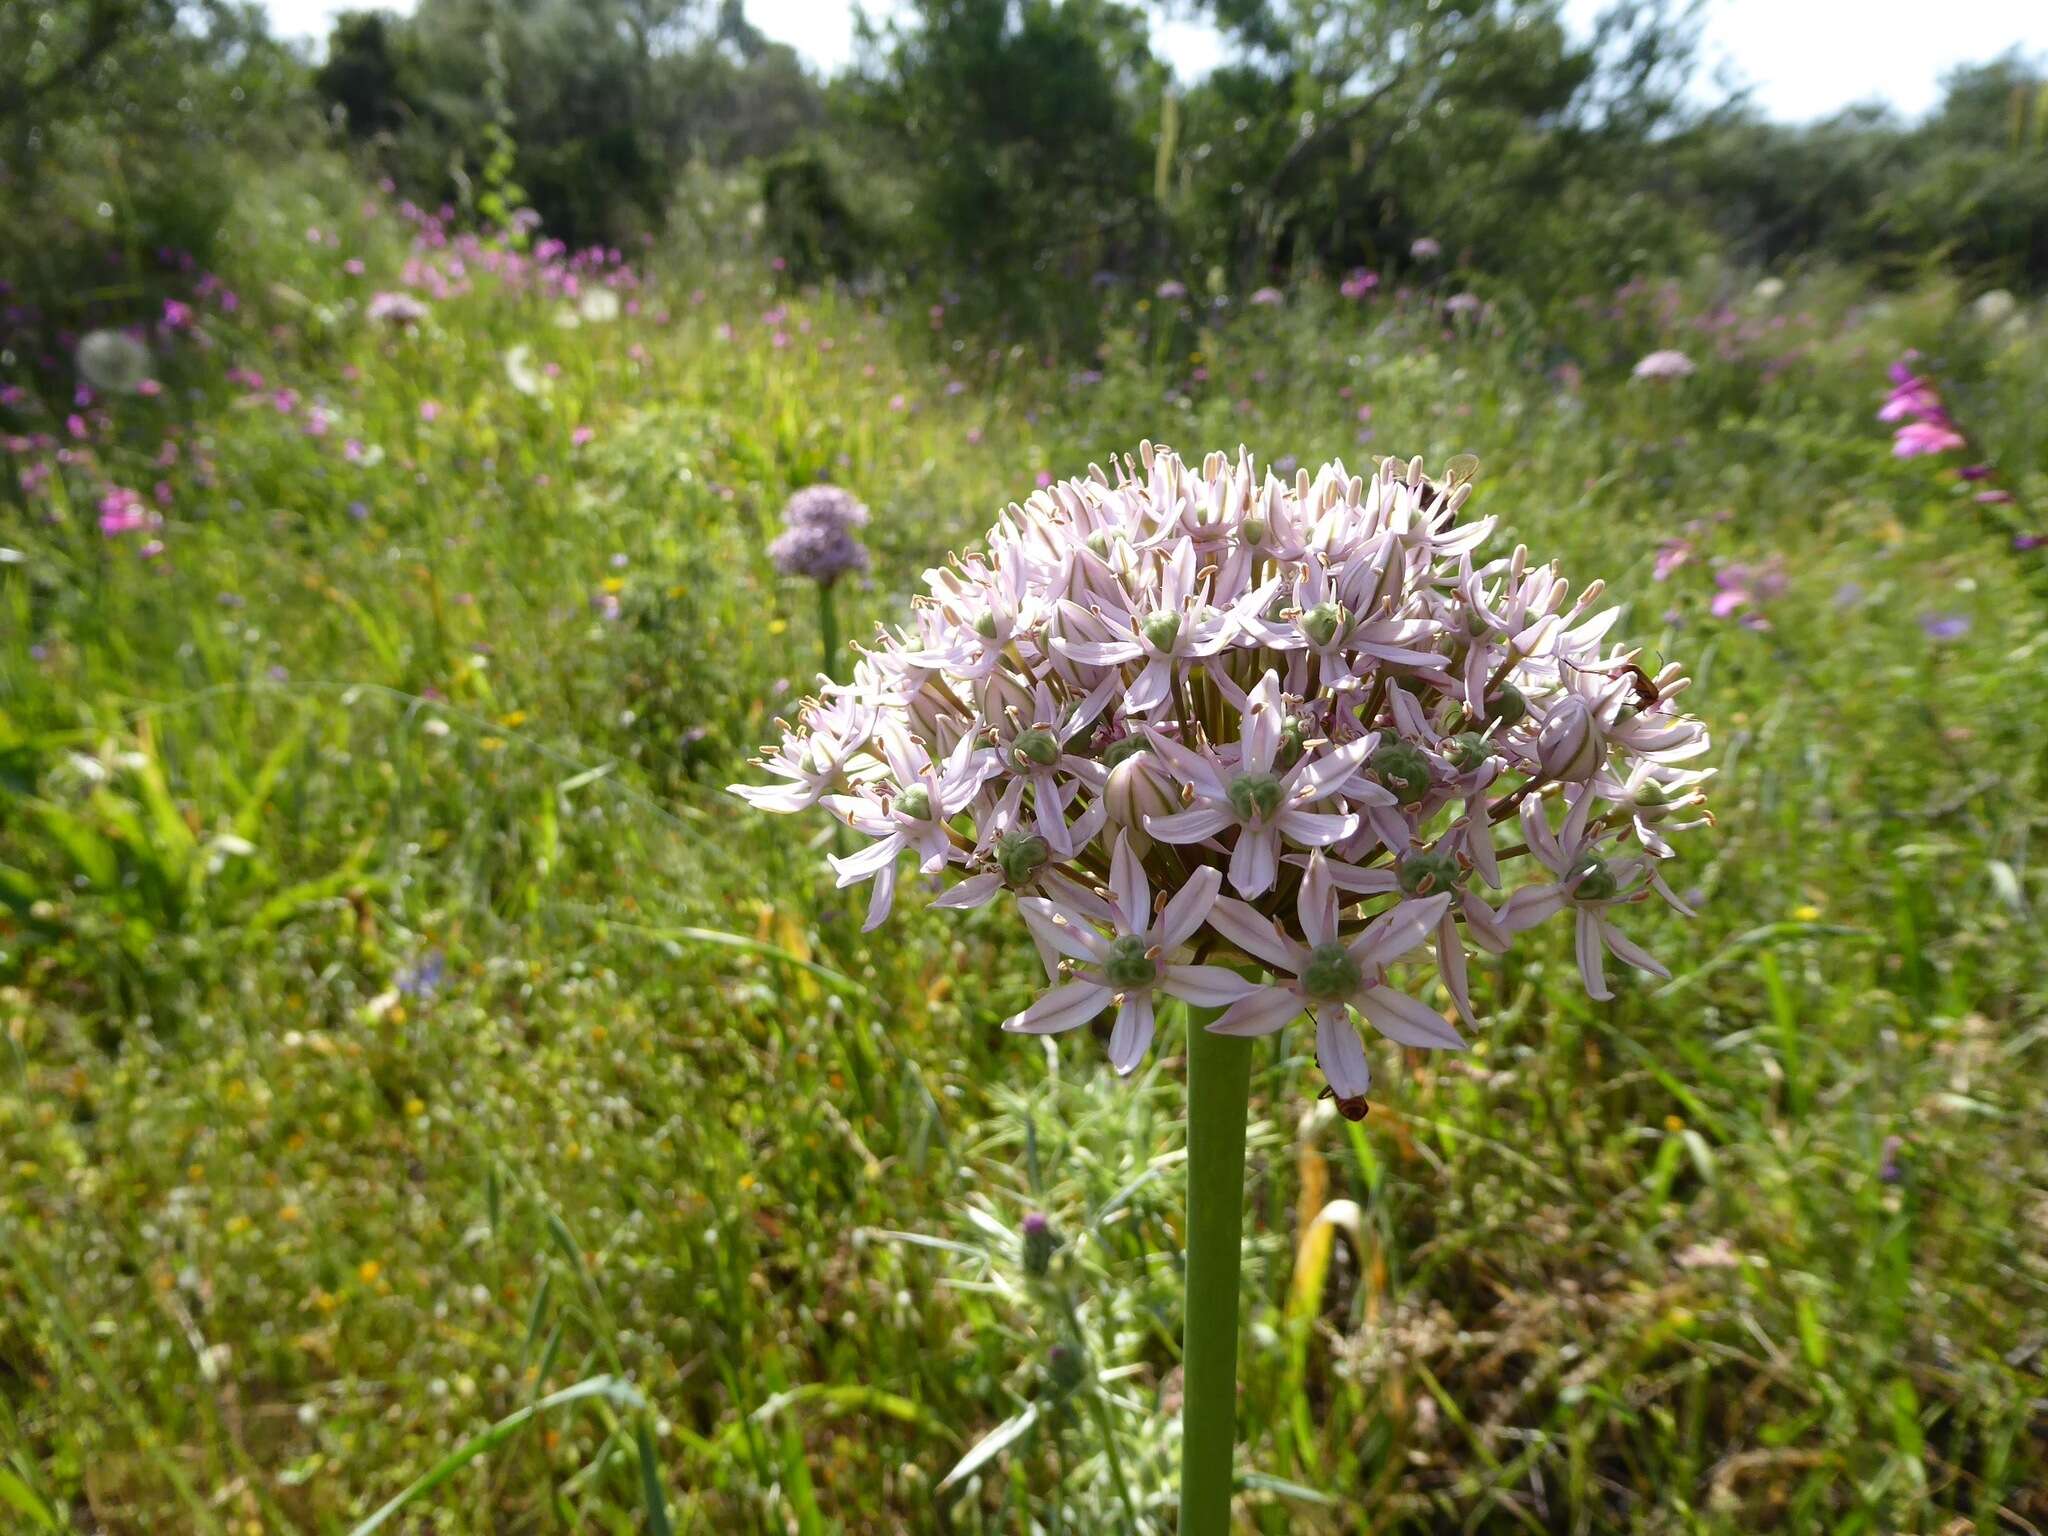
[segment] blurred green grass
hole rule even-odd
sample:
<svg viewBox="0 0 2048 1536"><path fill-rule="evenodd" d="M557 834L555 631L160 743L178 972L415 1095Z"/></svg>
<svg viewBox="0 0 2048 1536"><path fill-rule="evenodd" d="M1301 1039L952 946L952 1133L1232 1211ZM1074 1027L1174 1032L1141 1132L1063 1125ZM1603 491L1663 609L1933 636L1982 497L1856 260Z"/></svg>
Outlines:
<svg viewBox="0 0 2048 1536"><path fill-rule="evenodd" d="M762 265L662 271L617 322L562 327L554 303L479 280L409 333L367 324L360 303L399 272L404 232L342 183L277 177L237 215L243 308L170 362L166 396L118 404L101 463L143 475L169 433L181 448L160 561L98 534L82 479L0 506L0 890L0 1500L19 1529L346 1531L484 1427L600 1374L633 1385L533 1415L396 1518L407 1531L591 1531L694 1531L1088 1531L1171 1526L1180 1207L1177 1043L1125 1085L1086 1038L1045 1049L996 1028L1031 992L1033 959L1008 917L905 911L873 936L822 869L823 824L760 819L722 793L815 665L814 605L771 572L764 548L787 492L829 474L874 506L875 581L845 596L849 633L900 616L922 573L1033 484L1152 440L1297 458L1480 455L1479 512L1628 605L1623 631L1691 667L1718 745L1717 817L1680 872L1704 911L1644 935L1676 975L1588 1003L1556 938L1474 976L1491 1023L1468 1058L1387 1066L1365 1125L1320 1112L1304 1035L1262 1045L1255 1088L1240 1520L1257 1531L2027 1531L2048 1523L2048 1155L2042 1150L2048 886L2031 854L2048 815L2048 628L2036 579L1928 464L1895 464L1872 414L1892 356L1922 346L1982 439L2043 505L2043 323L1988 334L1939 288L1877 302L1818 275L1765 304L1724 275L1592 302L1561 332L1500 306L1452 319L1429 294L1352 305L1316 288L1228 321L1111 292L1100 356L1043 358L836 293L776 294ZM1709 616L1713 565L1781 560L1789 581L1758 631ZM1700 373L1664 390L1626 376L1651 345L1687 346ZM1026 1274L1017 1226L1038 1209L1062 1241L1047 1278ZM938 1486L981 1433L1030 1418L974 1477ZM1338 1198L1363 1208L1321 1263L1316 1213ZM523 344L550 387L523 394L504 359ZM1654 553L1679 536L1699 553L1659 584Z"/></svg>

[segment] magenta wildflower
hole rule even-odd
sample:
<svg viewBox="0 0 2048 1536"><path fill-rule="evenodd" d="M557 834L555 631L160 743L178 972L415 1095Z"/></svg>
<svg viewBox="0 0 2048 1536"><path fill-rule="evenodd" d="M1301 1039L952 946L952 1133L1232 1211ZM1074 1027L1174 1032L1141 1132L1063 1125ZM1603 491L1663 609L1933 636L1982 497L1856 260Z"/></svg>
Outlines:
<svg viewBox="0 0 2048 1536"><path fill-rule="evenodd" d="M1759 566L1735 563L1722 566L1713 573L1717 591L1709 609L1716 618L1740 617L1746 627L1760 629L1769 628L1768 621L1760 610L1767 603L1782 595L1788 583L1781 557L1774 556Z"/></svg>
<svg viewBox="0 0 2048 1536"><path fill-rule="evenodd" d="M136 491L122 487L112 487L98 502L98 524L102 535L111 538L156 527L159 519Z"/></svg>

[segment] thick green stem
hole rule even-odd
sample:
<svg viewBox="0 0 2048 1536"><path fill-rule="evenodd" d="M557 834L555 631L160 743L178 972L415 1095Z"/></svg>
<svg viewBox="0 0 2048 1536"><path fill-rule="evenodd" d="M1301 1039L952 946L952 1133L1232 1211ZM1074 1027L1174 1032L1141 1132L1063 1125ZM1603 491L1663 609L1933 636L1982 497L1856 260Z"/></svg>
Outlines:
<svg viewBox="0 0 2048 1536"><path fill-rule="evenodd" d="M1190 1008L1188 1048L1188 1194L1180 1536L1225 1536L1229 1529L1234 1470L1236 1372L1251 1041L1209 1033L1205 1027L1217 1013Z"/></svg>
<svg viewBox="0 0 2048 1536"><path fill-rule="evenodd" d="M835 680L840 646L833 583L820 583L818 588L819 596L819 627L824 675Z"/></svg>

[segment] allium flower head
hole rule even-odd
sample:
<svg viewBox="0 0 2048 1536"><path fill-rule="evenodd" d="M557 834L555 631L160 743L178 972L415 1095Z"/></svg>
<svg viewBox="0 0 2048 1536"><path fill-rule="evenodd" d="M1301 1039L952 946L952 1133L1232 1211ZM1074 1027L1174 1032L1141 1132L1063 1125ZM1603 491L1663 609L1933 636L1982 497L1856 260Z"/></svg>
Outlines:
<svg viewBox="0 0 2048 1536"><path fill-rule="evenodd" d="M1371 1077L1357 1020L1406 1047L1459 1049L1449 1010L1474 1025L1467 953L1501 954L1533 928L1572 917L1580 972L1593 997L1609 996L1604 957L1662 973L1621 923L1648 900L1679 907L1660 871L1676 833L1702 825L1704 727L1674 705L1687 682L1674 665L1652 675L1606 637L1618 614L1521 550L1483 557L1492 522L1465 515L1472 484L1389 459L1364 478L1335 463L1278 480L1243 452L1191 464L1148 444L1112 469L1045 487L1001 514L981 549L926 574L929 591L901 630L880 632L845 683L826 683L760 765L775 782L734 791L767 811L824 806L870 845L831 862L842 887L871 881L870 928L892 910L901 854L912 853L951 909L1013 899L1046 967L1049 987L1008 1019L1019 1032L1065 1031L1112 1012L1112 1064L1132 1072L1150 1049L1162 997L1221 1012L1211 1029L1256 1035L1312 1017L1317 1055L1345 1114L1362 1114ZM857 527L851 497L818 487L824 520L790 517L792 527ZM1449 1003L1425 1001L1407 964L1427 955Z"/></svg>
<svg viewBox="0 0 2048 1536"><path fill-rule="evenodd" d="M1411 257L1418 262L1435 260L1442 255L1442 247L1439 241L1432 237L1424 236L1416 239L1411 243L1410 252Z"/></svg>
<svg viewBox="0 0 2048 1536"><path fill-rule="evenodd" d="M1633 378L1649 380L1674 379L1688 377L1696 373L1696 366L1684 352L1673 349L1660 349L1647 354L1637 362L1632 371Z"/></svg>
<svg viewBox="0 0 2048 1536"><path fill-rule="evenodd" d="M423 301L403 292L385 291L374 294L365 307L365 316L373 323L382 323L402 327L416 325L427 317L429 309Z"/></svg>
<svg viewBox="0 0 2048 1536"><path fill-rule="evenodd" d="M853 532L869 522L868 510L848 492L836 486L822 485L803 488L793 495L784 510L785 531L771 543L769 553L778 570L829 586L847 573L868 570L870 555Z"/></svg>
<svg viewBox="0 0 2048 1536"><path fill-rule="evenodd" d="M94 388L107 393L136 393L149 378L151 358L148 348L139 340L126 332L109 329L99 329L87 333L77 344L75 361L79 374Z"/></svg>

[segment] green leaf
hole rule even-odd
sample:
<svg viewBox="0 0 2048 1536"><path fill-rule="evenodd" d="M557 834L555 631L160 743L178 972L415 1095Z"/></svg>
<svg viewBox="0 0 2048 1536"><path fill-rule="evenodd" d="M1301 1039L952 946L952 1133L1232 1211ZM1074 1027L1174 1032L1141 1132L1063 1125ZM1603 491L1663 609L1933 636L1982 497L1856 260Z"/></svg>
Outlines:
<svg viewBox="0 0 2048 1536"><path fill-rule="evenodd" d="M114 846L83 820L55 804L39 801L32 803L36 816L50 837L70 860L75 869L93 885L108 891L118 884L119 862Z"/></svg>
<svg viewBox="0 0 2048 1536"><path fill-rule="evenodd" d="M935 1491L942 1491L970 1477L1028 1433L1036 1423L1040 1412L1039 1406L1035 1402L999 1425L975 1444L940 1482Z"/></svg>
<svg viewBox="0 0 2048 1536"><path fill-rule="evenodd" d="M643 1500L648 1514L649 1528L654 1536L673 1536L661 1481L659 1464L646 1419L643 1415L634 1425Z"/></svg>
<svg viewBox="0 0 2048 1536"><path fill-rule="evenodd" d="M25 1482L4 1467L0 1467L0 1503L4 1503L35 1523L39 1529L57 1533L61 1528L55 1518Z"/></svg>
<svg viewBox="0 0 2048 1536"><path fill-rule="evenodd" d="M577 1383L512 1413L461 1444L363 1522L353 1528L348 1536L370 1536L414 1501L442 1485L465 1465L493 1450L534 1417L550 1409L588 1398L602 1398L620 1407L636 1409L646 1406L636 1391L607 1374Z"/></svg>

